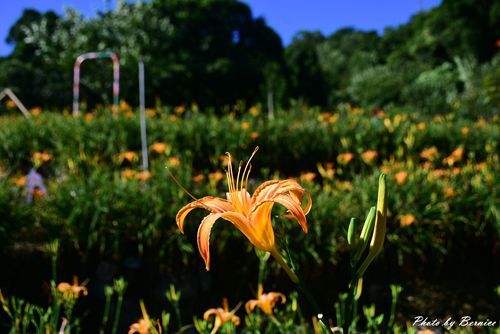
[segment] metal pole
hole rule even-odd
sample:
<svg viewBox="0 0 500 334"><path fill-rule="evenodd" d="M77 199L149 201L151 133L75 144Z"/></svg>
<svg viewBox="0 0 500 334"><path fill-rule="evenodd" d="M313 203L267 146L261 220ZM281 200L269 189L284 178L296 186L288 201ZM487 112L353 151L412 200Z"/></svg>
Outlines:
<svg viewBox="0 0 500 334"><path fill-rule="evenodd" d="M267 98L268 112L268 116L270 119L274 119L274 106L273 95L271 90L268 90Z"/></svg>
<svg viewBox="0 0 500 334"><path fill-rule="evenodd" d="M144 171L148 171L148 161L147 142L146 125L145 102L145 95L144 72L144 64L142 56L139 62L139 89L140 111L140 122L141 132L142 154L142 162Z"/></svg>

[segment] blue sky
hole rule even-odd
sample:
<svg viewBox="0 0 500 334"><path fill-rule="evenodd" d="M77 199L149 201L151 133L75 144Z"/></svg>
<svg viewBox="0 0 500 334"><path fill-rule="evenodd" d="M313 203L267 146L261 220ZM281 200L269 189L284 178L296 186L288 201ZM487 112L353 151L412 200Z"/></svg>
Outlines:
<svg viewBox="0 0 500 334"><path fill-rule="evenodd" d="M327 35L342 27L351 26L364 30L376 30L381 33L386 26L397 26L408 21L410 17L421 9L426 10L439 4L442 0L307 0L244 0L245 3L249 4L255 17L264 17L266 21L281 37L285 45L291 41L294 34L301 30L319 30ZM106 8L106 0L8 0L1 3L0 24L0 56L8 55L13 48L5 43L5 39L11 26L21 15L24 8L33 8L40 11L53 10L58 13L63 13L64 7L69 6L76 8L86 16L90 16L98 10ZM115 1L110 0L111 7Z"/></svg>

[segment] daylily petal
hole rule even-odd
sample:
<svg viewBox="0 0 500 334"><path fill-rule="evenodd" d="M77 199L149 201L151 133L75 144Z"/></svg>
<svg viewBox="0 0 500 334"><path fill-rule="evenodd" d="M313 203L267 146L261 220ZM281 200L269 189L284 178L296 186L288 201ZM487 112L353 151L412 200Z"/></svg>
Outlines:
<svg viewBox="0 0 500 334"><path fill-rule="evenodd" d="M270 192L274 191L279 188L279 183L283 181L277 180L270 180L261 184L254 192L251 199L252 203L256 203L260 201L267 196Z"/></svg>
<svg viewBox="0 0 500 334"><path fill-rule="evenodd" d="M219 308L211 308L206 311L203 316L204 320L208 320L211 315L213 315L218 316L221 311L225 311L223 309Z"/></svg>
<svg viewBox="0 0 500 334"><path fill-rule="evenodd" d="M249 229L248 222L247 218L243 215L239 213L235 212L228 211L221 213L214 213L210 214L204 218L199 227L198 232L197 240L200 253L206 264L206 269L209 270L210 264L210 254L209 249L210 233L213 225L220 217L230 222L234 225L253 243L256 239L253 232Z"/></svg>
<svg viewBox="0 0 500 334"><path fill-rule="evenodd" d="M213 213L219 213L227 211L233 211L234 209L233 205L228 201L223 199L210 196L207 196L192 202L188 204L179 210L176 217L176 221L181 233L184 233L183 226L184 221L187 215L193 210L197 208L202 208L210 211Z"/></svg>
<svg viewBox="0 0 500 334"><path fill-rule="evenodd" d="M251 311L253 311L257 305L259 301L255 299L251 300L250 300L245 304L245 308L247 312L247 313L251 313Z"/></svg>
<svg viewBox="0 0 500 334"><path fill-rule="evenodd" d="M267 292L267 297L271 299L275 302L277 302L280 298L282 304L286 302L286 297L283 293L275 292L269 292L268 294Z"/></svg>
<svg viewBox="0 0 500 334"><path fill-rule="evenodd" d="M305 233L309 232L308 231L307 222L304 211L298 202L291 196L287 194L277 194L271 198L262 201L256 204L255 205L251 213L253 222L253 215L260 216L264 214L268 215L269 207L264 204L267 203L278 203L282 205L289 210L291 215L287 215L297 220Z"/></svg>
<svg viewBox="0 0 500 334"><path fill-rule="evenodd" d="M279 193L284 193L288 192L292 197L302 204L302 201L305 194L307 197L307 201L306 206L303 210L306 216L308 214L312 206L312 200L310 194L297 183L296 185L291 185L284 187L279 190Z"/></svg>

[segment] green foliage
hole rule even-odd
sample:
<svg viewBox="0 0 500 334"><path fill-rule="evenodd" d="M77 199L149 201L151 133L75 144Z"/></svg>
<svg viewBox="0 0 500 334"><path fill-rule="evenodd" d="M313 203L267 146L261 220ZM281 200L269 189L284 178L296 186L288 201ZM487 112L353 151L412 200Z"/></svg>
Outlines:
<svg viewBox="0 0 500 334"><path fill-rule="evenodd" d="M265 82L265 70L272 63L283 65L282 47L278 35L260 19L253 19L248 5L236 1L184 1L119 2L115 10L100 13L94 18L87 20L73 9L68 9L61 18L50 12L43 15L34 11L26 11L13 28L9 39L15 44L14 52L0 63L0 86L10 86L28 106L62 106L71 101L72 69L76 57L84 52L112 50L121 58L121 90L134 104L137 88L137 61L143 55L147 73L147 97L151 104L156 97L176 105L196 101L199 105L221 106L234 103L242 98L254 103L261 94L260 88ZM82 98L93 105L97 102L109 102L111 93L111 64L107 59L85 63L82 68ZM41 91L32 88L40 87Z"/></svg>
<svg viewBox="0 0 500 334"><path fill-rule="evenodd" d="M415 107L423 113L440 114L449 113L453 108L453 104L458 102L458 76L452 64L448 63L444 63L439 66L427 71L421 73L409 84L404 87L402 94L402 100Z"/></svg>

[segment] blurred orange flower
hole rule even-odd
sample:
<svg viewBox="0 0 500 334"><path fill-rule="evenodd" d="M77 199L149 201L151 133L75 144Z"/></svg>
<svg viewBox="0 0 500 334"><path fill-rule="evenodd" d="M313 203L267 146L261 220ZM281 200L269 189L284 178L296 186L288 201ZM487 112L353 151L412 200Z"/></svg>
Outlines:
<svg viewBox="0 0 500 334"><path fill-rule="evenodd" d="M461 130L461 134L465 136L469 133L469 128L467 127L462 127Z"/></svg>
<svg viewBox="0 0 500 334"><path fill-rule="evenodd" d="M140 181L146 181L151 177L151 173L148 171L140 171L142 172L138 172L135 174L135 178Z"/></svg>
<svg viewBox="0 0 500 334"><path fill-rule="evenodd" d="M317 164L318 171L323 178L328 179L333 179L335 173L335 169L333 168L334 164L331 162L330 162L322 164L320 163Z"/></svg>
<svg viewBox="0 0 500 334"><path fill-rule="evenodd" d="M405 184L408 176L408 172L404 171L400 171L395 175L397 183L400 185Z"/></svg>
<svg viewBox="0 0 500 334"><path fill-rule="evenodd" d="M411 225L416 221L416 217L414 215L410 214L405 214L407 215L401 215L399 219L400 221L400 226L402 227Z"/></svg>
<svg viewBox="0 0 500 334"><path fill-rule="evenodd" d="M337 182L336 183L336 187L341 190L352 190L353 188L353 186L351 182L349 181L339 181Z"/></svg>
<svg viewBox="0 0 500 334"><path fill-rule="evenodd" d="M126 160L130 162L131 162L137 159L137 153L132 151L126 151L118 154L118 159L121 161Z"/></svg>
<svg viewBox="0 0 500 334"><path fill-rule="evenodd" d="M157 111L154 109L150 108L146 108L145 111L146 115L149 117L155 117L157 115Z"/></svg>
<svg viewBox="0 0 500 334"><path fill-rule="evenodd" d="M129 328L128 334L144 334L159 333L161 334L161 328L159 322L158 325L158 329L153 327L151 321L151 320L148 314L143 301L141 299L140 304L142 314L142 318L137 322L131 325Z"/></svg>
<svg viewBox="0 0 500 334"><path fill-rule="evenodd" d="M14 109L16 106L15 102L13 100L9 99L10 100L7 100L5 104L8 109Z"/></svg>
<svg viewBox="0 0 500 334"><path fill-rule="evenodd" d="M211 182L215 182L216 184L224 178L224 174L222 172L218 171L217 172L211 173L208 174L208 177Z"/></svg>
<svg viewBox="0 0 500 334"><path fill-rule="evenodd" d="M374 150L370 150L363 152L361 155L361 157L364 162L369 164L369 163L373 162L374 159L378 156L378 152Z"/></svg>
<svg viewBox="0 0 500 334"><path fill-rule="evenodd" d="M206 177L202 174L198 174L196 175L192 178L193 182L198 183L204 180L205 178Z"/></svg>
<svg viewBox="0 0 500 334"><path fill-rule="evenodd" d="M259 138L259 133L256 131L252 131L254 132L251 132L249 136L251 137L249 138L255 139Z"/></svg>
<svg viewBox="0 0 500 334"><path fill-rule="evenodd" d="M317 175L313 172L308 172L304 173L301 173L300 178L301 181L312 182L316 176Z"/></svg>
<svg viewBox="0 0 500 334"><path fill-rule="evenodd" d="M450 187L447 187L443 189L443 192L446 198L452 197L456 195L457 193L454 189Z"/></svg>
<svg viewBox="0 0 500 334"><path fill-rule="evenodd" d="M94 114L90 112L91 113L86 113L84 117L85 121L89 122L93 120L95 117L95 115Z"/></svg>
<svg viewBox="0 0 500 334"><path fill-rule="evenodd" d="M154 152L159 154L163 154L168 148L170 151L171 146L168 144L161 142L156 142L151 145L150 144L150 149Z"/></svg>
<svg viewBox="0 0 500 334"><path fill-rule="evenodd" d="M131 107L125 100L121 100L119 104L120 111L121 110L125 112L130 111L131 111Z"/></svg>
<svg viewBox="0 0 500 334"><path fill-rule="evenodd" d="M278 301L281 301L282 305L286 302L286 298L284 294L276 292L263 293L262 285L259 285L258 293L257 295L257 299L249 300L245 305L247 313L251 313L255 308L256 306L260 308L264 313L268 315L272 315L273 309Z"/></svg>
<svg viewBox="0 0 500 334"><path fill-rule="evenodd" d="M252 115L255 116L256 116L260 113L259 112L258 108L254 106L255 107L251 107L248 112Z"/></svg>
<svg viewBox="0 0 500 334"><path fill-rule="evenodd" d="M178 106L174 108L174 112L178 114L183 114L185 111L185 107L183 105L179 105L181 106Z"/></svg>
<svg viewBox="0 0 500 334"><path fill-rule="evenodd" d="M31 109L30 112L33 116L36 116L40 114L42 110L40 107L35 107Z"/></svg>
<svg viewBox="0 0 500 334"><path fill-rule="evenodd" d="M134 177L135 175L135 171L129 168L127 168L121 172L121 177L126 179L130 179Z"/></svg>
<svg viewBox="0 0 500 334"><path fill-rule="evenodd" d="M246 129L250 128L250 123L248 122L244 122L242 123L241 124L241 129L244 130L248 130Z"/></svg>
<svg viewBox="0 0 500 334"><path fill-rule="evenodd" d="M140 319L137 323L132 324L129 328L128 334L148 334L151 332L149 331L151 326L149 322L144 319Z"/></svg>
<svg viewBox="0 0 500 334"><path fill-rule="evenodd" d="M34 198L39 198L43 197L46 193L46 191L43 191L45 190L38 188L40 187L35 187L32 192L33 199Z"/></svg>
<svg viewBox="0 0 500 334"><path fill-rule="evenodd" d="M73 284L72 285L68 284L70 283L62 282L57 285L57 290L62 293L67 297L68 297L72 299L77 299L81 295L85 296L89 293L87 289L84 285L86 284L79 285L77 276L74 276L73 280Z"/></svg>
<svg viewBox="0 0 500 334"><path fill-rule="evenodd" d="M177 157L169 157L168 160L169 165L172 166L179 166L180 164L180 159Z"/></svg>
<svg viewBox="0 0 500 334"><path fill-rule="evenodd" d="M360 114L362 111L363 110L359 107L355 107L351 109L351 112L354 114Z"/></svg>
<svg viewBox="0 0 500 334"><path fill-rule="evenodd" d="M48 161L51 160L52 156L48 153L44 152L34 152L32 156L32 157L36 164L37 163L43 163Z"/></svg>
<svg viewBox="0 0 500 334"><path fill-rule="evenodd" d="M432 146L432 147L425 149L421 152L420 157L421 157L428 160L434 160L440 154L435 146Z"/></svg>
<svg viewBox="0 0 500 334"><path fill-rule="evenodd" d="M429 175L431 179L437 179L447 175L448 174L447 170L441 169L435 169L431 171L430 175Z"/></svg>
<svg viewBox="0 0 500 334"><path fill-rule="evenodd" d="M13 179L12 180L13 183L17 186L21 187L25 185L27 181L27 176L21 176L21 177Z"/></svg>
<svg viewBox="0 0 500 334"><path fill-rule="evenodd" d="M438 179L444 176L448 175L448 171L444 169L438 168L430 172L429 177L432 179Z"/></svg>
<svg viewBox="0 0 500 334"><path fill-rule="evenodd" d="M418 130L422 130L421 131L426 129L426 124L423 122L421 122L417 124L417 125Z"/></svg>
<svg viewBox="0 0 500 334"><path fill-rule="evenodd" d="M214 315L215 319L214 326L210 334L215 334L220 328L224 324L229 321L232 321L238 327L240 323L240 318L234 314L238 307L230 311L229 308L227 298L223 298L223 308L213 308L209 309L205 312L203 316L204 320L209 320L210 316Z"/></svg>
<svg viewBox="0 0 500 334"><path fill-rule="evenodd" d="M346 165L354 158L354 154L352 153L342 153L344 154L339 154L337 157L337 161L342 164L345 165Z"/></svg>
<svg viewBox="0 0 500 334"><path fill-rule="evenodd" d="M449 156L443 159L443 164L448 164L446 165L451 166L462 159L464 150L462 147L458 147L460 148L455 149Z"/></svg>

